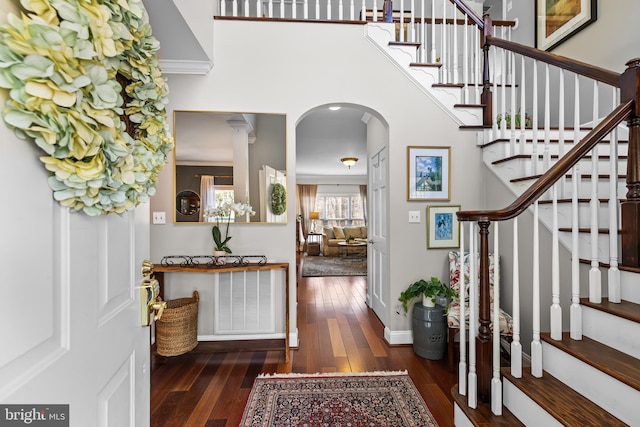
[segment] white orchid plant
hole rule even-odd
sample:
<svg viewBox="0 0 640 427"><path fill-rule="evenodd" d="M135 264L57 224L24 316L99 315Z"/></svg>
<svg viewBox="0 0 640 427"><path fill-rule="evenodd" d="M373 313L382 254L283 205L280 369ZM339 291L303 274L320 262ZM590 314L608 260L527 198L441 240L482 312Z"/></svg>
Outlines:
<svg viewBox="0 0 640 427"><path fill-rule="evenodd" d="M0 88L7 89L8 97L2 113L5 122L20 138L31 140L46 153L40 159L51 173L48 182L60 204L93 216L114 212L121 213L145 201L154 194L157 178L173 145L173 140L168 130L165 107L168 90L160 70L157 54L159 43L152 35L146 11L141 0L21 0L21 15L8 14L6 24L0 26Z"/></svg>
<svg viewBox="0 0 640 427"><path fill-rule="evenodd" d="M255 212L250 204L246 203L224 203L216 207L203 210L203 215L208 221L211 220L217 222L212 228L212 235L214 242L214 251L223 251L227 253L232 253L231 249L227 246L232 237L229 234L229 228L232 217L240 217L246 215L255 215ZM226 222L224 234L224 239L221 230L221 222Z"/></svg>

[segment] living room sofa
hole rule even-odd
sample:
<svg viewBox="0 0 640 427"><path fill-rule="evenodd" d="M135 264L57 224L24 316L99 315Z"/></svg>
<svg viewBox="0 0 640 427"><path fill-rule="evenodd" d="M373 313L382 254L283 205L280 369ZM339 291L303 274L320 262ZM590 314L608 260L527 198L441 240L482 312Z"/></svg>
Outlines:
<svg viewBox="0 0 640 427"><path fill-rule="evenodd" d="M352 237L357 242L367 242L367 228L364 226L347 226L343 227L333 226L324 226L322 232L322 251L324 256L337 256L341 254L341 248L338 242L345 242L348 237ZM362 246L357 249L363 254L357 254L366 256L367 246Z"/></svg>

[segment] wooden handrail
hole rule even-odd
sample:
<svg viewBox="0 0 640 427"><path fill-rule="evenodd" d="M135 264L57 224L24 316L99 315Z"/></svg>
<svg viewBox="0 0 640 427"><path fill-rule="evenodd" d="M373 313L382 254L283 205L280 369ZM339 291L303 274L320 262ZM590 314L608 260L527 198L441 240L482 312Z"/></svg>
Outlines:
<svg viewBox="0 0 640 427"><path fill-rule="evenodd" d="M469 17L476 25L480 30L484 30L484 20L480 17L461 0L449 0L454 4L455 4L458 9Z"/></svg>
<svg viewBox="0 0 640 427"><path fill-rule="evenodd" d="M578 74L607 84L616 87L620 87L620 78L621 74L602 68L544 51L514 42L491 36L487 36L487 42L491 45L496 46L548 64L553 65Z"/></svg>
<svg viewBox="0 0 640 427"><path fill-rule="evenodd" d="M462 221L504 221L515 217L519 215L538 199L554 184L563 176L584 156L607 135L611 132L631 114L634 104L633 99L619 105L575 146L508 207L498 210L458 211L457 218Z"/></svg>

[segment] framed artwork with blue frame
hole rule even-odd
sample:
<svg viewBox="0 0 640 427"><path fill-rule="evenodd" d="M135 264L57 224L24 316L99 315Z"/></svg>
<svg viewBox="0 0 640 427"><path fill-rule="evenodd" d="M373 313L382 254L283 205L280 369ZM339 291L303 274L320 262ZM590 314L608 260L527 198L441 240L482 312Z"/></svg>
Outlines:
<svg viewBox="0 0 640 427"><path fill-rule="evenodd" d="M460 209L460 205L449 205L445 206L427 206L427 249L444 248L458 248L460 245L460 225L458 220L456 214Z"/></svg>

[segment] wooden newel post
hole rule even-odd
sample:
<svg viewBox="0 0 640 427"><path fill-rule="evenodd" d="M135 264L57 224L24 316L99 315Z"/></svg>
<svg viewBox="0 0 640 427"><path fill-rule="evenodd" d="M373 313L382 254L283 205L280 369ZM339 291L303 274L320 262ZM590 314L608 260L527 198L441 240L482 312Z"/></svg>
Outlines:
<svg viewBox="0 0 640 427"><path fill-rule="evenodd" d="M479 322L478 333L476 338L477 356L478 400L485 402L489 402L491 398L492 358L492 335L490 325L491 321L490 302L489 257L489 221L479 221L480 266L479 307Z"/></svg>
<svg viewBox="0 0 640 427"><path fill-rule="evenodd" d="M627 68L621 77L621 101L635 100L634 108L628 120L629 135L626 185L628 190L626 196L626 201L621 203L621 224L622 230L621 237L622 245L621 249L622 255L622 264L626 266L640 267L640 237L639 233L640 227L640 57L627 62Z"/></svg>
<svg viewBox="0 0 640 427"><path fill-rule="evenodd" d="M481 103L485 106L483 110L483 126L492 126L492 97L490 77L489 58L489 51L490 47L487 40L487 37L492 35L492 21L489 15L485 13L484 17L484 26L483 35L481 43L483 51L483 90L481 94Z"/></svg>

